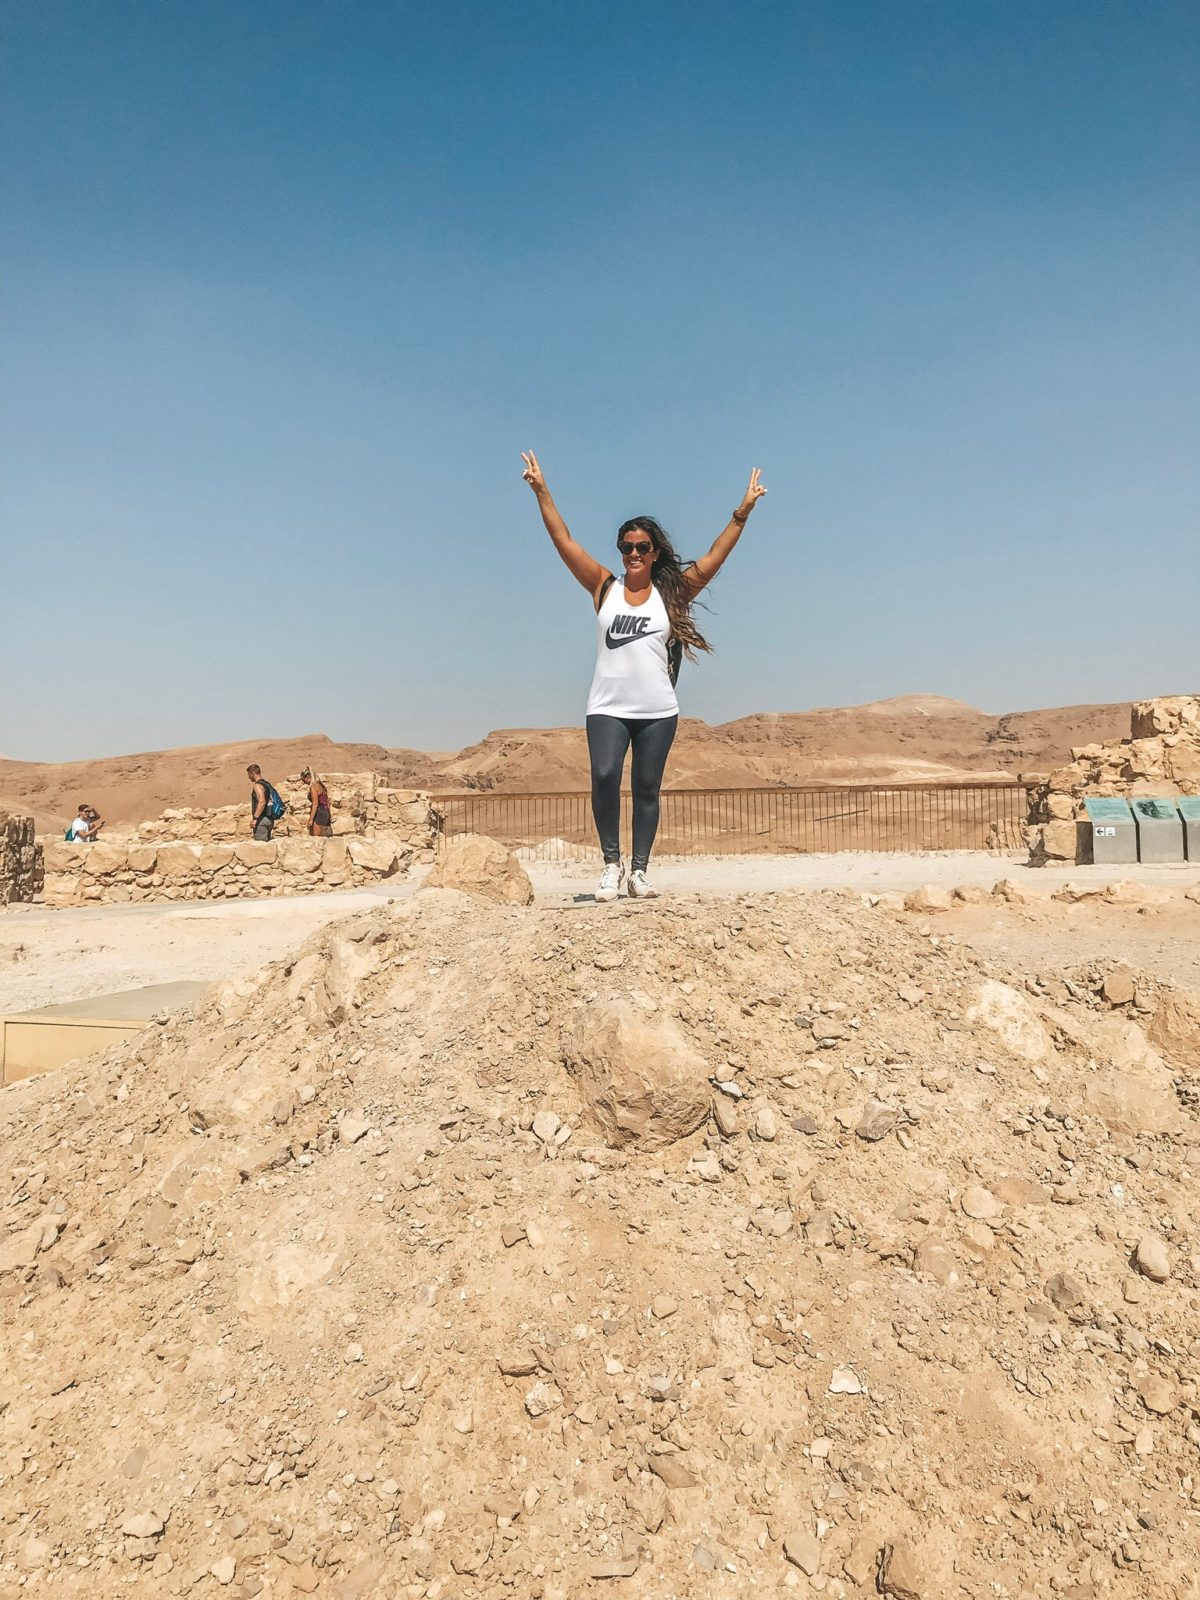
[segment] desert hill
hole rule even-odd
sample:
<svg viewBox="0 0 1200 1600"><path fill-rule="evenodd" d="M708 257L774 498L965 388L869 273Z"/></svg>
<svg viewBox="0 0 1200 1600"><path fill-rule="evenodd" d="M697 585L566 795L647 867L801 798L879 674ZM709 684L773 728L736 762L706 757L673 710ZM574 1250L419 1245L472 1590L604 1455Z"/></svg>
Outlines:
<svg viewBox="0 0 1200 1600"><path fill-rule="evenodd" d="M1122 738L1129 729L1130 703L1076 706L994 715L941 696L912 695L855 706L752 715L716 726L684 718L668 774L672 788L739 787L825 783L948 781L977 774L997 776L1052 769L1068 761L1071 746ZM382 770L394 784L433 790L565 791L586 789L589 780L583 728L502 728L456 753L426 752L367 743L337 743L324 734L203 746L57 764L0 759L0 808L33 814L42 829L63 826L81 799L90 802L112 823L133 824L177 805L210 806L237 802L246 793L245 765L254 759L275 779L310 761L319 771Z"/></svg>
<svg viewBox="0 0 1200 1600"><path fill-rule="evenodd" d="M789 713L759 713L714 727L697 719L682 719L669 770L670 787L742 787L780 784L951 781L977 774L998 776L1051 769L1068 760L1071 746L1122 738L1128 731L1130 703L1062 707L994 716L958 701L932 696L909 696L856 706ZM496 730L440 765L442 787L517 791L586 789L588 783L585 739L581 728Z"/></svg>

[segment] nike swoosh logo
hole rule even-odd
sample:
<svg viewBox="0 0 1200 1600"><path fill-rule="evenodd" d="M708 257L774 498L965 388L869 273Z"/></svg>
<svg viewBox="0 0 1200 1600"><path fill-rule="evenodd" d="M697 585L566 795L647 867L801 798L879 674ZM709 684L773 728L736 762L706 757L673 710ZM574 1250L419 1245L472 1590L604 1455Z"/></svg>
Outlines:
<svg viewBox="0 0 1200 1600"><path fill-rule="evenodd" d="M605 640L608 649L618 649L649 635L637 634L626 635L614 638L610 631L606 631Z"/></svg>

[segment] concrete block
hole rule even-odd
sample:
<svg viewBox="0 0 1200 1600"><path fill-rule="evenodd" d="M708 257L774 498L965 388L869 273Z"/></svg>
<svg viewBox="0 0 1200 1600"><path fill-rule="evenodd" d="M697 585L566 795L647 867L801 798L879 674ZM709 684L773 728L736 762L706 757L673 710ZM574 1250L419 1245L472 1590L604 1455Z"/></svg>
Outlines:
<svg viewBox="0 0 1200 1600"><path fill-rule="evenodd" d="M1200 797L1180 797L1178 807L1184 827L1186 856L1189 862L1200 862Z"/></svg>
<svg viewBox="0 0 1200 1600"><path fill-rule="evenodd" d="M1184 860L1184 826L1174 797L1139 796L1132 799L1131 806L1137 827L1139 860L1143 863L1159 864L1180 863Z"/></svg>
<svg viewBox="0 0 1200 1600"><path fill-rule="evenodd" d="M1091 839L1091 860L1098 864L1132 864L1138 860L1137 828L1128 801L1122 797L1085 797L1084 802Z"/></svg>

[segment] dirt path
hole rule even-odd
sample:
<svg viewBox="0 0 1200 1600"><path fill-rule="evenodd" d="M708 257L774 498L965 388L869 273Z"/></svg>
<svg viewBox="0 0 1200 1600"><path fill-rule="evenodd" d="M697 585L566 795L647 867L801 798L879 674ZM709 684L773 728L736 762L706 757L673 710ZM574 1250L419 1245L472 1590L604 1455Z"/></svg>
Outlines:
<svg viewBox="0 0 1200 1600"><path fill-rule="evenodd" d="M377 903L411 893L415 885L407 882L389 893L375 888L319 895L192 905L174 903L86 908L13 907L0 916L0 1013L24 1011L44 1005L184 979L214 981L256 970L290 951L320 927Z"/></svg>
<svg viewBox="0 0 1200 1600"><path fill-rule="evenodd" d="M929 883L945 889L973 884L988 889L1007 878L1040 899L1038 903L1018 907L1000 899L983 906L963 906L939 920L939 927L968 943L983 958L1014 969L1030 969L1052 974L1089 962L1122 962L1184 987L1200 989L1200 906L1186 900L1160 908L1050 901L1051 894L1066 884L1100 886L1124 880L1170 889L1177 897L1200 883L1200 864L1178 867L1154 866L1030 868L1022 861L979 851L940 854L860 854L691 858L655 861L653 878L664 894L733 894L767 891L849 889L869 893L905 893ZM528 868L540 898L556 904L588 903L597 872L591 863L533 863Z"/></svg>
<svg viewBox="0 0 1200 1600"><path fill-rule="evenodd" d="M663 893L675 892L728 894L772 892L795 889L848 889L869 892L905 892L929 884L947 888L969 884L991 887L1005 877L1045 895L1067 883L1105 884L1125 879L1182 890L1200 884L1200 864L1164 867L1152 866L1029 868L1021 857L967 851L935 854L909 853L884 854L862 853L689 857L654 860L652 878ZM591 895L600 869L593 863L526 862L526 868L540 897Z"/></svg>

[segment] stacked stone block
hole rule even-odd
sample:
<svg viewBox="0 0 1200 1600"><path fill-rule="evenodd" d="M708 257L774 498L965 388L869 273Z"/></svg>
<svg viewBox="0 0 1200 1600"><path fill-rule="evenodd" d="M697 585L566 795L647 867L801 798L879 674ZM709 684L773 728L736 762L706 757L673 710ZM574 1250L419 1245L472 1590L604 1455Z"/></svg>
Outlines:
<svg viewBox="0 0 1200 1600"><path fill-rule="evenodd" d="M30 901L40 889L42 873L41 850L36 841L33 819L0 811L0 905Z"/></svg>

